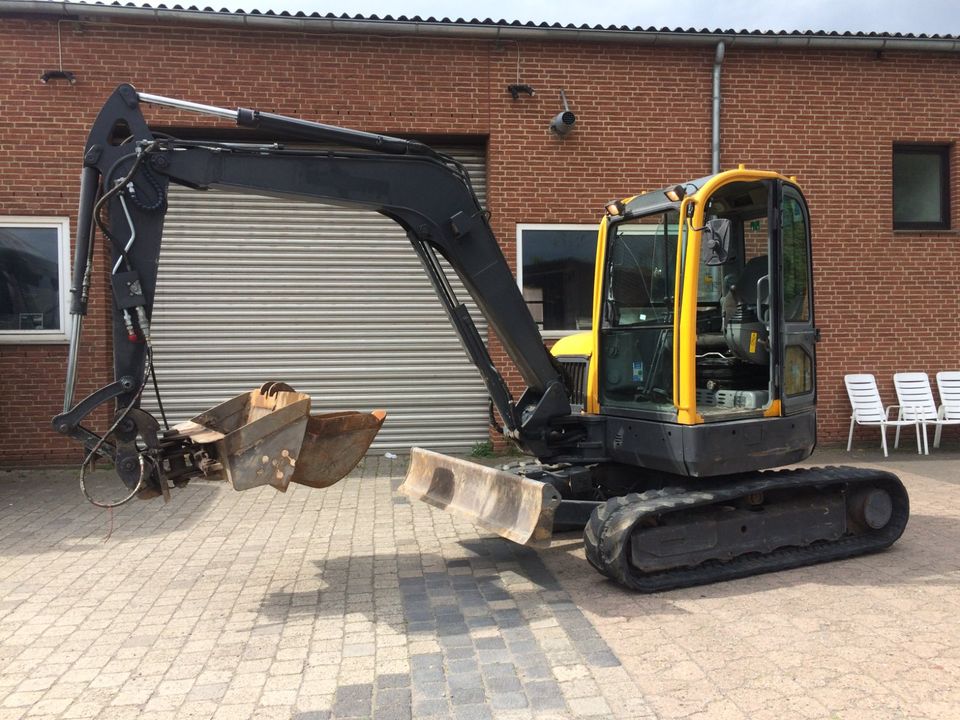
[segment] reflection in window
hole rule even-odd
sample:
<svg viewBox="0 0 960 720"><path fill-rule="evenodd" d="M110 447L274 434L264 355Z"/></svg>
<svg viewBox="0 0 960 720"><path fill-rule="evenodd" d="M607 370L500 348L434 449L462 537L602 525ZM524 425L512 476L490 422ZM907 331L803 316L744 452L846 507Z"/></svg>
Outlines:
<svg viewBox="0 0 960 720"><path fill-rule="evenodd" d="M786 347L784 370L784 390L787 397L811 392L813 388L813 363L811 357L803 347L798 345L794 345Z"/></svg>
<svg viewBox="0 0 960 720"><path fill-rule="evenodd" d="M809 281L806 232L806 223L800 203L794 198L786 196L783 202L782 227L783 247L783 267L784 317L786 321L809 321Z"/></svg>
<svg viewBox="0 0 960 720"><path fill-rule="evenodd" d="M893 164L893 216L895 229L947 229L949 225L949 148L945 146L898 145L894 147Z"/></svg>
<svg viewBox="0 0 960 720"><path fill-rule="evenodd" d="M45 227L33 226L0 226L0 332L14 331L20 333L50 330L61 331L60 286L60 226Z"/></svg>
<svg viewBox="0 0 960 720"><path fill-rule="evenodd" d="M608 249L609 276L607 290L607 316L610 326L617 327L671 322L672 317L678 219L676 211L641 218L617 224Z"/></svg>
<svg viewBox="0 0 960 720"><path fill-rule="evenodd" d="M567 226L547 227L542 226L528 227L520 226L519 231L519 248L523 295L533 316L541 330L566 332L590 330L592 321L593 289L597 231L594 226L574 227Z"/></svg>
<svg viewBox="0 0 960 720"><path fill-rule="evenodd" d="M636 411L672 412L673 366L671 362L677 243L679 216L675 210L617 223L613 226L606 251L605 294L600 342L599 391L601 405L614 406Z"/></svg>

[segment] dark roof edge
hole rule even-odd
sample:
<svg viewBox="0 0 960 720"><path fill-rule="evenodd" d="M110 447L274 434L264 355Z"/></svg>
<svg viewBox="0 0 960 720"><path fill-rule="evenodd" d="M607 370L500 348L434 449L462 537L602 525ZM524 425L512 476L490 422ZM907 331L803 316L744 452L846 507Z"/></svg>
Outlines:
<svg viewBox="0 0 960 720"><path fill-rule="evenodd" d="M522 24L487 21L401 19L261 13L226 12L176 6L172 8L74 2L52 2L44 0L3 0L0 4L0 14L36 14L68 19L117 18L161 22L186 22L242 28L305 32L377 34L416 37L452 37L480 39L567 41L706 46L722 41L728 46L748 48L898 50L942 52L960 52L960 39L949 36L943 37L880 34L808 32L765 33L744 31L650 29Z"/></svg>

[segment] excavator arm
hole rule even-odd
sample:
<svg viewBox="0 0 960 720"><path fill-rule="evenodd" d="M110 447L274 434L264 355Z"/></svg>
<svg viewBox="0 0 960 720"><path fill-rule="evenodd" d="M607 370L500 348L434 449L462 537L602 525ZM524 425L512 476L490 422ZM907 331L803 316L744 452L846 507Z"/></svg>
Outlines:
<svg viewBox="0 0 960 720"><path fill-rule="evenodd" d="M90 454L116 461L120 476L131 489L144 483L144 473L154 476L155 491L166 491L165 475L176 483L223 459L193 451L198 439L210 439L195 427L165 433L151 416L139 409L139 399L152 369L150 333L168 185L174 183L201 190L217 189L367 208L395 220L405 230L472 362L477 366L507 434L540 458L555 456L582 436L570 407L562 377L547 350L464 170L456 161L418 142L355 131L248 109L228 110L137 92L131 85L122 85L108 98L91 130L84 154L71 303L74 319L63 414L54 419L55 430L80 440ZM112 245L111 280L113 295L113 348L115 381L74 405L76 360L91 281L96 225ZM241 126L364 151L292 150L276 145L253 146L227 142L183 141L151 132L140 110L144 102L231 119ZM517 402L513 399L463 303L458 300L437 258L441 255L455 271L505 347L528 388ZM115 427L100 437L81 424L99 406L112 402L116 405ZM225 434L222 418L208 419L199 425ZM155 451L152 469L144 466L143 444ZM270 389L270 398L293 390L277 384ZM296 404L293 397L280 400L279 409ZM253 406L270 405L262 395L253 399ZM201 273L194 279L199 287L205 281ZM253 416L246 398L246 420Z"/></svg>

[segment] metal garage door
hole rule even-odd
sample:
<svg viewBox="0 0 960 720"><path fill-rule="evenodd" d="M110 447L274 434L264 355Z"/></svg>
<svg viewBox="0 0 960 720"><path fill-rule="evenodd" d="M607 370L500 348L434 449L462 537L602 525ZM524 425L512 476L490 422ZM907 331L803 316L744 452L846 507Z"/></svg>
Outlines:
<svg viewBox="0 0 960 720"><path fill-rule="evenodd" d="M470 364L404 232L392 221L376 213L217 191L199 192L171 186L162 250L153 325L157 374L169 421L184 420L236 394L253 389L268 380L279 380L313 396L313 411L386 409L389 416L373 448L405 450L412 445L459 451L487 438L487 395L477 370ZM459 149L451 152L466 164L481 200L485 197L484 151ZM484 338L487 328L471 303L471 311ZM144 406L154 411L156 399L145 392ZM463 301L470 298L457 280L454 285Z"/></svg>

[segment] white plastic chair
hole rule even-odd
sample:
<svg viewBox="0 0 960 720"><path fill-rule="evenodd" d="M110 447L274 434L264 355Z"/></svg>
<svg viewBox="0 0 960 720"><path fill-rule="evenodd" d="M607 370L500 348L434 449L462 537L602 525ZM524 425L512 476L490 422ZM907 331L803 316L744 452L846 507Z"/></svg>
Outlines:
<svg viewBox="0 0 960 720"><path fill-rule="evenodd" d="M870 374L847 374L844 380L853 411L851 417L847 451L851 450L855 424L879 426L881 433L881 444L885 457L889 456L886 438L886 426L896 426L899 431L900 426L914 425L917 431L918 455L922 452L921 447L919 423L912 420L890 419L890 411L899 406L893 405L884 408L879 393L874 376Z"/></svg>
<svg viewBox="0 0 960 720"><path fill-rule="evenodd" d="M899 405L898 420L905 420L917 423L922 427L923 445L924 454L929 454L929 449L926 424L936 424L938 419L938 413L927 374L923 372L906 372L894 374L894 384ZM900 431L898 426L895 439L895 448L898 447Z"/></svg>
<svg viewBox="0 0 960 720"><path fill-rule="evenodd" d="M937 373L936 377L941 404L938 410L938 421L934 441L934 447L939 448L942 429L944 425L960 424L960 371L946 371Z"/></svg>

